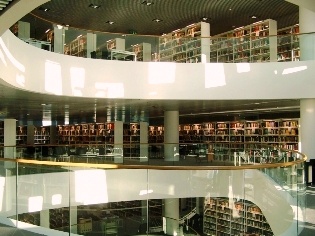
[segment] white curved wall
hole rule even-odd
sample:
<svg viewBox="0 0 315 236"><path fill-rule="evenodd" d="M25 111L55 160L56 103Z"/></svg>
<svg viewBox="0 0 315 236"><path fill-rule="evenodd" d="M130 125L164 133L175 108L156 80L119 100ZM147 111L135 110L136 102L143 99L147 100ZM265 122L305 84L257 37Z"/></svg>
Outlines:
<svg viewBox="0 0 315 236"><path fill-rule="evenodd" d="M1 21L0 28L0 36L9 28L24 16L39 6L51 0L26 0L28 1L22 0L15 0L11 5L7 7L6 11L3 12L0 16L0 23Z"/></svg>
<svg viewBox="0 0 315 236"><path fill-rule="evenodd" d="M297 220L303 221L303 217L299 214L296 201L270 178L258 170L236 170L232 171L224 170L129 170L105 170L97 169L83 170L75 169L70 172L24 175L18 176L17 183L17 197L15 201L15 177L7 177L6 181L0 181L7 184L12 182L12 186L4 186L7 192L4 198L3 191L0 191L1 201L0 218L15 215L17 211L22 213L69 206L70 201L72 206L135 200L158 199L198 197L226 197L244 199L251 201L261 209L272 229L275 235L296 235L297 229ZM16 210L14 206L17 200L18 206Z"/></svg>
<svg viewBox="0 0 315 236"><path fill-rule="evenodd" d="M315 81L313 77L315 73L315 61L272 63L234 63L227 64L221 63L193 64L171 63L110 61L85 58L79 58L45 51L26 44L14 36L11 32L7 30L0 39L0 79L4 82L21 89L41 93L71 96L138 99L201 99L205 100L218 99L262 99L315 98Z"/></svg>

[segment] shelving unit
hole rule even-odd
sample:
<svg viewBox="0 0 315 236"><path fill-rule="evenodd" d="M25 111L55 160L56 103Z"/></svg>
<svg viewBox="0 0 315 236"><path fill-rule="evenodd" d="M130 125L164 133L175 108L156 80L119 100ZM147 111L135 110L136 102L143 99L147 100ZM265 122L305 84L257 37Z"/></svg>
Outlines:
<svg viewBox="0 0 315 236"><path fill-rule="evenodd" d="M121 38L116 38L114 39L109 40L106 42L107 48L108 51L115 49L116 50L120 50L124 51L125 49L125 39Z"/></svg>
<svg viewBox="0 0 315 236"><path fill-rule="evenodd" d="M115 125L112 121L108 123L91 123L71 125L61 125L57 126L58 133L57 136L57 143L60 144L114 144Z"/></svg>
<svg viewBox="0 0 315 236"><path fill-rule="evenodd" d="M136 54L137 61L140 61L147 62L151 61L151 44L147 43L140 43L142 44L137 44L132 46L132 50L130 50Z"/></svg>
<svg viewBox="0 0 315 236"><path fill-rule="evenodd" d="M273 20L269 19L267 20L261 21L245 26L237 28L231 31L226 32L212 37L210 45L210 61L213 62L234 63L243 62L258 62L277 61L277 22Z"/></svg>
<svg viewBox="0 0 315 236"><path fill-rule="evenodd" d="M207 145L208 153L214 153L214 160L221 161L234 161L234 152L242 152L246 149L256 149L258 144L264 144L292 150L298 150L299 136L299 119L284 119L268 120L237 121L215 122L207 122L199 124L187 124L179 125L179 142L183 144L196 143ZM155 132L154 127L150 127L149 133L155 138L152 134ZM164 129L161 125L159 129ZM187 151L187 147L183 148Z"/></svg>
<svg viewBox="0 0 315 236"><path fill-rule="evenodd" d="M0 121L0 145L4 145L4 122L2 121Z"/></svg>
<svg viewBox="0 0 315 236"><path fill-rule="evenodd" d="M49 126L45 127L46 126L42 126L40 127L35 127L34 130L34 144L50 144L50 128Z"/></svg>
<svg viewBox="0 0 315 236"><path fill-rule="evenodd" d="M149 126L149 143L163 143L164 141L164 127L162 126Z"/></svg>
<svg viewBox="0 0 315 236"><path fill-rule="evenodd" d="M61 230L65 228L69 228L70 224L70 214L68 206L63 208L51 209L49 209L50 218L49 216L50 224L50 228L53 229Z"/></svg>
<svg viewBox="0 0 315 236"><path fill-rule="evenodd" d="M299 61L300 59L299 37L299 36L299 24L281 29L278 30L278 59L276 59L280 62L291 61Z"/></svg>
<svg viewBox="0 0 315 236"><path fill-rule="evenodd" d="M182 143L199 143L203 141L203 134L202 125L200 124L186 124L184 125L179 125L179 142Z"/></svg>
<svg viewBox="0 0 315 236"><path fill-rule="evenodd" d="M266 219L259 208L259 207L249 201L243 200L234 201L234 199L231 200L227 198L205 198L204 213L203 228L205 234L213 236L247 235L258 235L273 236L273 233Z"/></svg>
<svg viewBox="0 0 315 236"><path fill-rule="evenodd" d="M87 57L87 39L86 35L81 35L79 36L68 44L66 45L65 46L65 50L64 48L65 54L74 56L83 57Z"/></svg>
<svg viewBox="0 0 315 236"><path fill-rule="evenodd" d="M245 128L244 130L245 122L243 121L231 121L229 127L230 125L230 147L231 153L242 151L244 150L244 140Z"/></svg>
<svg viewBox="0 0 315 236"><path fill-rule="evenodd" d="M127 123L123 125L123 131L124 149L124 157L140 157L140 124L138 123Z"/></svg>
<svg viewBox="0 0 315 236"><path fill-rule="evenodd" d="M230 151L229 146L230 148L229 141L229 122L216 122L215 136L214 151L215 159L218 160L222 161L226 161L230 159Z"/></svg>
<svg viewBox="0 0 315 236"><path fill-rule="evenodd" d="M209 46L210 40L210 24L205 22L201 22L193 24L181 29L175 30L171 33L162 35L159 39L159 57L158 57L160 61L169 62L174 61L182 63L194 63L203 62L201 63L209 62L210 52Z"/></svg>

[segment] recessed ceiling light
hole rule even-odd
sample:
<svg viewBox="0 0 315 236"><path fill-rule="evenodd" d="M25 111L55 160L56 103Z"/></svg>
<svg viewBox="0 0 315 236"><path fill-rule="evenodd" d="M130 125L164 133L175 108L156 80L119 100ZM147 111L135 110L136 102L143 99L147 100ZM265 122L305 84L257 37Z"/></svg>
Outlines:
<svg viewBox="0 0 315 236"><path fill-rule="evenodd" d="M207 21L208 19L208 17L202 17L201 20L203 21Z"/></svg>
<svg viewBox="0 0 315 236"><path fill-rule="evenodd" d="M161 22L162 20L157 18L155 19L154 19L151 21L157 22Z"/></svg>
<svg viewBox="0 0 315 236"><path fill-rule="evenodd" d="M256 19L258 17L254 15L253 15L249 17L253 18L251 19Z"/></svg>
<svg viewBox="0 0 315 236"><path fill-rule="evenodd" d="M230 12L232 9L233 8L229 8Z"/></svg>
<svg viewBox="0 0 315 236"><path fill-rule="evenodd" d="M46 12L50 10L49 8L39 7L39 10L45 11Z"/></svg>
<svg viewBox="0 0 315 236"><path fill-rule="evenodd" d="M47 33L52 29L48 29L44 32Z"/></svg>
<svg viewBox="0 0 315 236"><path fill-rule="evenodd" d="M115 23L112 21L106 21L106 23L111 25Z"/></svg>
<svg viewBox="0 0 315 236"><path fill-rule="evenodd" d="M143 1L141 4L148 6L153 5L155 3L147 1Z"/></svg>
<svg viewBox="0 0 315 236"><path fill-rule="evenodd" d="M96 5L92 3L88 6L95 9L96 9L100 8L101 5Z"/></svg>

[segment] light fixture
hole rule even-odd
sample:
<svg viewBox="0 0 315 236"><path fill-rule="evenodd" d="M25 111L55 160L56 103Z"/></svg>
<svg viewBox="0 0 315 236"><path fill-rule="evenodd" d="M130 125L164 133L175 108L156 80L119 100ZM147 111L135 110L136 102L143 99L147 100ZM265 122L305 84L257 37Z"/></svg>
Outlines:
<svg viewBox="0 0 315 236"><path fill-rule="evenodd" d="M42 11L45 11L46 12L50 10L49 8L39 7L38 9Z"/></svg>
<svg viewBox="0 0 315 236"><path fill-rule="evenodd" d="M143 1L141 4L148 6L153 5L155 3L147 1Z"/></svg>
<svg viewBox="0 0 315 236"><path fill-rule="evenodd" d="M256 19L258 17L254 15L253 15L249 17L253 18L251 19Z"/></svg>
<svg viewBox="0 0 315 236"><path fill-rule="evenodd" d="M163 21L161 19L155 18L157 19L153 19L152 21L157 22L157 23Z"/></svg>
<svg viewBox="0 0 315 236"><path fill-rule="evenodd" d="M52 29L48 29L44 32L47 33Z"/></svg>
<svg viewBox="0 0 315 236"><path fill-rule="evenodd" d="M204 17L201 18L201 21L206 21L210 18L204 16Z"/></svg>
<svg viewBox="0 0 315 236"><path fill-rule="evenodd" d="M115 23L112 21L106 21L106 23L111 25Z"/></svg>
<svg viewBox="0 0 315 236"><path fill-rule="evenodd" d="M97 9L101 7L101 5L96 5L92 3L89 5L90 8Z"/></svg>
<svg viewBox="0 0 315 236"><path fill-rule="evenodd" d="M63 25L61 25L57 24L57 28L59 29L63 29Z"/></svg>

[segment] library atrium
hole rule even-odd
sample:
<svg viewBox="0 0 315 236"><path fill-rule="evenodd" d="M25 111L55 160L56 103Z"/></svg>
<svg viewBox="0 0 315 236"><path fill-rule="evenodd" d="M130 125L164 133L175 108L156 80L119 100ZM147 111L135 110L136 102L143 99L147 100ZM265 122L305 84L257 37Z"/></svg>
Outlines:
<svg viewBox="0 0 315 236"><path fill-rule="evenodd" d="M315 220L310 214L310 192L315 181L315 150L313 139L315 128L315 24L315 0L43 0L0 0L0 235L9 235L71 235L104 236L146 235L271 236L302 236L315 235Z"/></svg>

